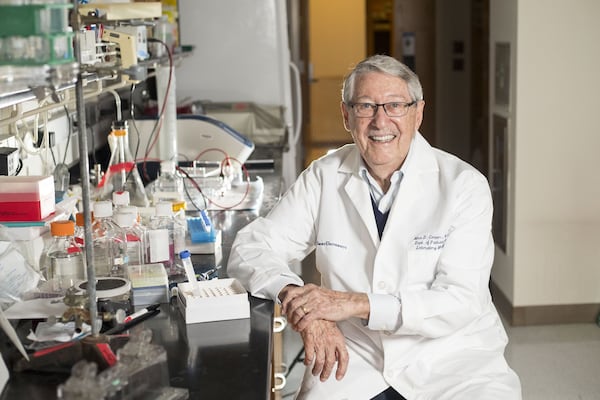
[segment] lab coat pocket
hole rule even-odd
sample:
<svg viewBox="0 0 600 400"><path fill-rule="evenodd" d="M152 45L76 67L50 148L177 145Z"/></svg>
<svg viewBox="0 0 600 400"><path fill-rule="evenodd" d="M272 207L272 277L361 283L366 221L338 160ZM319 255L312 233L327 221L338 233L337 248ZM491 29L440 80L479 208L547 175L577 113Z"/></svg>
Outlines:
<svg viewBox="0 0 600 400"><path fill-rule="evenodd" d="M410 285L430 285L433 281L435 276L437 264L440 256L440 251L432 250L422 250L408 250L408 280Z"/></svg>

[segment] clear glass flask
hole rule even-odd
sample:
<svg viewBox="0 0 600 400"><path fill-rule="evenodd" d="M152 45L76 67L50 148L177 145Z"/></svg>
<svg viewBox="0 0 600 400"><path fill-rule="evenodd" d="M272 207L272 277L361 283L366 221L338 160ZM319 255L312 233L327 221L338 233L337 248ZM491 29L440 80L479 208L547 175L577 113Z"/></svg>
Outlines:
<svg viewBox="0 0 600 400"><path fill-rule="evenodd" d="M152 190L153 204L157 204L162 201L167 201L176 202L184 200L184 186L183 178L177 173L175 161L168 160L160 162L160 174L153 184Z"/></svg>
<svg viewBox="0 0 600 400"><path fill-rule="evenodd" d="M128 130L128 126L127 121L115 121L112 125L109 139L113 141L112 151L108 167L102 185L100 192L100 198L104 200L108 200L112 199L112 193L116 191L129 191L130 203L135 206L148 207L149 203L143 183L137 168L137 164L129 149Z"/></svg>

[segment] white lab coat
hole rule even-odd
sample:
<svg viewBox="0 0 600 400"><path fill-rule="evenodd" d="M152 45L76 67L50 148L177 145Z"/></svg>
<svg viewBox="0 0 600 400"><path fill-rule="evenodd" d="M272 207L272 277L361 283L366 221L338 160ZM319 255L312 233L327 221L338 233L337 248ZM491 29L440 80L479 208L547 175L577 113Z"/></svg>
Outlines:
<svg viewBox="0 0 600 400"><path fill-rule="evenodd" d="M303 281L287 267L292 262L301 260L314 249L322 286L336 290L368 293L371 307L369 322L355 318L337 323L345 336L350 358L348 372L339 383L333 376L323 384L307 370L298 399L369 399L391 385L409 400L493 400L517 400L521 398L520 380L506 363L503 355L507 337L491 299L488 287L494 247L491 231L492 204L488 183L480 173L454 156L433 148L417 132L404 167L404 176L380 241L378 234L367 184L359 175L360 155L355 145L348 145L312 163L266 217L255 220L239 232L233 245L227 273L239 280L254 295L275 300L279 291L289 283L302 285Z"/></svg>

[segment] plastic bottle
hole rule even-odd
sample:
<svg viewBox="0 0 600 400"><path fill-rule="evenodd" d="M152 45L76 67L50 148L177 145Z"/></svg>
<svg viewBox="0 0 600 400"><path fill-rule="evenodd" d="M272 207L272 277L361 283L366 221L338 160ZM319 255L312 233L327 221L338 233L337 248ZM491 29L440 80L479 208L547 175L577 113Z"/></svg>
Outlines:
<svg viewBox="0 0 600 400"><path fill-rule="evenodd" d="M112 124L110 136L114 142L108 167L103 181L100 195L102 199L107 200L111 199L112 192L117 191L129 191L130 203L135 206L148 207L149 203L143 183L138 171L136 163L129 148L128 131L127 121L116 121Z"/></svg>
<svg viewBox="0 0 600 400"><path fill-rule="evenodd" d="M99 201L94 204L94 221L92 225L92 231L93 249L94 255L93 259L95 272L97 277L104 277L109 276L124 277L127 263L127 242L125 233L113 220L113 210L111 201Z"/></svg>
<svg viewBox="0 0 600 400"><path fill-rule="evenodd" d="M145 263L145 258L144 256L146 247L145 244L145 230L137 222L137 212L118 211L115 215L115 221L121 228L125 232L127 244L127 261L128 265L141 265Z"/></svg>
<svg viewBox="0 0 600 400"><path fill-rule="evenodd" d="M185 249L185 232L180 225L175 223L171 202L161 202L156 205L156 216L151 220L147 230L147 239L148 253L147 262L152 263L162 262L165 267L169 276L178 275L184 271L179 267L175 261L175 256Z"/></svg>
<svg viewBox="0 0 600 400"><path fill-rule="evenodd" d="M183 178L177 174L175 161L162 161L160 165L160 174L154 183L153 188L153 204L157 204L162 201L180 202L184 199L184 186Z"/></svg>
<svg viewBox="0 0 600 400"><path fill-rule="evenodd" d="M86 273L82 248L75 242L74 235L75 225L73 221L53 221L51 225L52 240L44 251L45 257L44 266L46 277L50 285L51 290L58 293L63 293L70 287L77 283L86 279Z"/></svg>

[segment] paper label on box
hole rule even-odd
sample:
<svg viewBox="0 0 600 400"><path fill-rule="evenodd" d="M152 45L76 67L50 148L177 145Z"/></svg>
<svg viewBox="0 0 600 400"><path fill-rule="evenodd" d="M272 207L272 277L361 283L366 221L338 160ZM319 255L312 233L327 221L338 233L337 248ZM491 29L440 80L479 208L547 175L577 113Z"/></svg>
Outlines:
<svg viewBox="0 0 600 400"><path fill-rule="evenodd" d="M148 230L150 262L154 263L159 262L170 259L169 248L169 233L167 229Z"/></svg>

